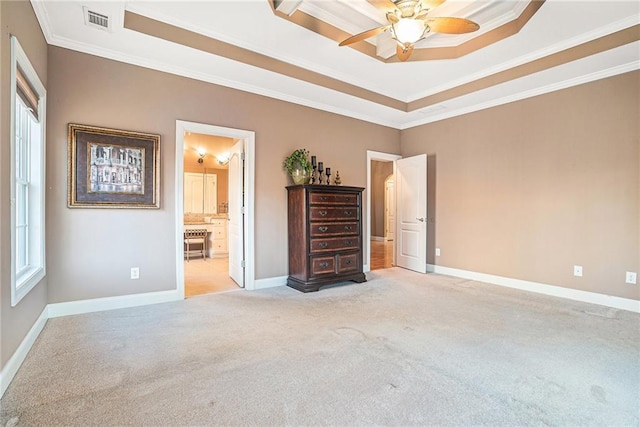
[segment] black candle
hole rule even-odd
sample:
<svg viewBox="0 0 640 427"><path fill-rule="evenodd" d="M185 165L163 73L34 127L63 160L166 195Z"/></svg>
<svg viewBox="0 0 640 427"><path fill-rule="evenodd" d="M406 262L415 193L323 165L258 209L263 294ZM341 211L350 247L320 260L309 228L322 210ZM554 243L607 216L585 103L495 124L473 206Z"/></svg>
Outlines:
<svg viewBox="0 0 640 427"><path fill-rule="evenodd" d="M329 176L331 175L330 170L331 170L328 166L326 169L326 175Z"/></svg>
<svg viewBox="0 0 640 427"><path fill-rule="evenodd" d="M316 156L311 156L311 162L312 166L316 167L315 166L317 165L316 160Z"/></svg>
<svg viewBox="0 0 640 427"><path fill-rule="evenodd" d="M323 172L324 168L323 167L323 162L318 162L318 170L320 173Z"/></svg>

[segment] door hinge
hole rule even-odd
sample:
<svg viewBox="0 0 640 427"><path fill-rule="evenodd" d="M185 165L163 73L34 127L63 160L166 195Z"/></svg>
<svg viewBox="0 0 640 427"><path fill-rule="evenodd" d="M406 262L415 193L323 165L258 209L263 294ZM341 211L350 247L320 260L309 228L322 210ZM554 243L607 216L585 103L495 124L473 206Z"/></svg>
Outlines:
<svg viewBox="0 0 640 427"><path fill-rule="evenodd" d="M245 214L245 207L243 207L245 206L241 207L241 213L244 214Z"/></svg>
<svg viewBox="0 0 640 427"><path fill-rule="evenodd" d="M241 263L241 267L244 268L246 267L245 262L245 260L242 260Z"/></svg>

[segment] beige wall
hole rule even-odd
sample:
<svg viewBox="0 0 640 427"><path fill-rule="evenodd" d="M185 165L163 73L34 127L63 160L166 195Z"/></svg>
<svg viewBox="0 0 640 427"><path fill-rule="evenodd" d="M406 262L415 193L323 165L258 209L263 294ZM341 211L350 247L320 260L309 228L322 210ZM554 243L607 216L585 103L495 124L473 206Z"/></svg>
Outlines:
<svg viewBox="0 0 640 427"><path fill-rule="evenodd" d="M54 47L49 47L49 105L47 176L50 188L48 209L49 243L47 252L49 269L49 302L56 302L175 289L175 119L204 123L256 132L256 187L255 202L256 234L255 239L256 279L287 275L286 187L289 183L281 165L284 157L298 147L307 148L334 171L339 171L344 185L366 186L366 150L397 153L401 131L273 99ZM69 122L161 134L161 210L114 210L70 209L66 208L67 126ZM140 280L129 280L129 269L135 266L140 267Z"/></svg>
<svg viewBox="0 0 640 427"><path fill-rule="evenodd" d="M442 255L434 260L439 265L629 298L639 299L638 285L625 285L625 271L640 271L639 237L640 163L639 142L640 72L633 72L404 131L401 136L401 151L403 156L425 153L429 154L430 177L435 180L428 197L435 240L427 248L431 260L435 246L441 248ZM572 276L574 264L584 266L584 276L579 278Z"/></svg>
<svg viewBox="0 0 640 427"><path fill-rule="evenodd" d="M21 300L16 307L11 307L10 267L11 259L10 249L11 221L9 200L10 196L10 71L10 33L16 36L43 84L47 87L47 46L30 3L26 0L19 1L0 1L0 12L1 42L0 49L0 134L0 180L0 242L2 250L0 252L0 335L0 366L4 367L46 305L47 301L47 278L33 288L30 293Z"/></svg>
<svg viewBox="0 0 640 427"><path fill-rule="evenodd" d="M373 159L371 166L371 188L369 189L371 194L371 236L384 237L385 235L384 221L385 207L385 182L386 178L393 174L393 162L377 161Z"/></svg>

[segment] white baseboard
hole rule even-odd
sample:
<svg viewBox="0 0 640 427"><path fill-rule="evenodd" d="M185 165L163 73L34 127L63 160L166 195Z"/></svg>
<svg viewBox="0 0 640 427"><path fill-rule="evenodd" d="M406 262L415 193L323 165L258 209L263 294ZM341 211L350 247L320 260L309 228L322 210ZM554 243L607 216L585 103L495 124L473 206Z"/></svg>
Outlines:
<svg viewBox="0 0 640 427"><path fill-rule="evenodd" d="M264 289L269 288L281 286L286 286L286 281L288 276L278 276L280 277L275 277L263 279L258 279L254 281L254 290Z"/></svg>
<svg viewBox="0 0 640 427"><path fill-rule="evenodd" d="M48 306L46 306L25 337L14 353L0 372L0 397L2 397L22 364L35 341L45 326L48 319Z"/></svg>
<svg viewBox="0 0 640 427"><path fill-rule="evenodd" d="M176 289L167 291L162 291L146 293L100 298L51 304L48 305L49 314L49 318L89 313L93 312L132 307L175 301L183 299Z"/></svg>
<svg viewBox="0 0 640 427"><path fill-rule="evenodd" d="M364 266L363 264L363 272L366 273L372 271L370 270L370 266L369 264L365 264Z"/></svg>
<svg viewBox="0 0 640 427"><path fill-rule="evenodd" d="M427 264L427 271L452 276L478 281L501 286L523 290L567 299L584 302L640 313L640 301L597 293L585 291L517 279L452 268L435 265Z"/></svg>

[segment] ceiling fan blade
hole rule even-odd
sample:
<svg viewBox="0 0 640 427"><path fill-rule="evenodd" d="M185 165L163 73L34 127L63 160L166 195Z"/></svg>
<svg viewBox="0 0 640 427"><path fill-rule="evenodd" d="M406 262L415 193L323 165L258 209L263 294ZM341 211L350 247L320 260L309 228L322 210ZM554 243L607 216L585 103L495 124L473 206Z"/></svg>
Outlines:
<svg viewBox="0 0 640 427"><path fill-rule="evenodd" d="M386 12L389 11L396 9L396 6L394 2L390 0L366 0L370 3L379 9Z"/></svg>
<svg viewBox="0 0 640 427"><path fill-rule="evenodd" d="M414 46L409 44L403 48L398 43L396 50L398 59L403 62L407 60L411 55L414 49Z"/></svg>
<svg viewBox="0 0 640 427"><path fill-rule="evenodd" d="M348 38L340 43L339 46L343 46L355 43L366 39L381 33L385 31L389 28L389 25L385 25L377 28L371 29Z"/></svg>
<svg viewBox="0 0 640 427"><path fill-rule="evenodd" d="M425 19L425 24L429 27L431 32L450 34L461 34L473 32L479 29L480 27L477 23L463 18L447 17L434 17L432 18Z"/></svg>
<svg viewBox="0 0 640 427"><path fill-rule="evenodd" d="M439 6L447 0L422 0L423 9L431 10Z"/></svg>

